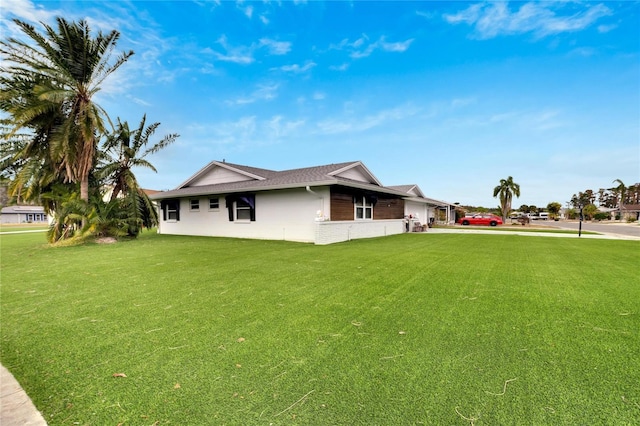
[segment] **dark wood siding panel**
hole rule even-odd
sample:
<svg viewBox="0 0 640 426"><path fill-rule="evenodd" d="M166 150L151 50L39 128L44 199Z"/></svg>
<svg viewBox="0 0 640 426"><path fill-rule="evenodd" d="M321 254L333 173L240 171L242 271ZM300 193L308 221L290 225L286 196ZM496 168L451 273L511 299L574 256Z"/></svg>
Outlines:
<svg viewBox="0 0 640 426"><path fill-rule="evenodd" d="M373 212L374 220L397 219L402 219L404 216L404 200L397 198L378 198L376 205L374 207Z"/></svg>
<svg viewBox="0 0 640 426"><path fill-rule="evenodd" d="M354 216L353 195L338 191L332 188L331 193L331 211L330 209L331 220L335 221L354 220Z"/></svg>
<svg viewBox="0 0 640 426"><path fill-rule="evenodd" d="M354 196L361 197L365 195L363 192L346 188L337 188L333 187L331 190L331 220L337 221L354 220L355 213L353 200ZM404 200L400 198L390 197L383 194L377 194L375 205L373 209L373 220L402 219L404 216Z"/></svg>

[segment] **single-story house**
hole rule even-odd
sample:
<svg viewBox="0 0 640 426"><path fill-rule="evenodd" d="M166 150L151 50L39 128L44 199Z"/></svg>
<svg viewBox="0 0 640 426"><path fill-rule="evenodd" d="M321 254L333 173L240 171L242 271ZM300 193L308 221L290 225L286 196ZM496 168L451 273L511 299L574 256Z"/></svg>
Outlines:
<svg viewBox="0 0 640 426"><path fill-rule="evenodd" d="M0 223L7 224L41 223L45 224L48 223L48 218L42 206L28 205L15 205L2 208L0 212Z"/></svg>
<svg viewBox="0 0 640 426"><path fill-rule="evenodd" d="M159 233L164 234L230 237L297 241L327 244L354 239L398 234L408 231L405 217L412 216L411 226L417 219L427 224L430 217L435 217L436 209L446 209L448 221L455 206L425 198L417 186L386 187L359 161L280 171L269 170L217 161L212 161L175 189L154 194L149 197L159 203Z"/></svg>
<svg viewBox="0 0 640 426"><path fill-rule="evenodd" d="M624 220L631 219L640 220L640 204L623 204L620 209L620 211Z"/></svg>

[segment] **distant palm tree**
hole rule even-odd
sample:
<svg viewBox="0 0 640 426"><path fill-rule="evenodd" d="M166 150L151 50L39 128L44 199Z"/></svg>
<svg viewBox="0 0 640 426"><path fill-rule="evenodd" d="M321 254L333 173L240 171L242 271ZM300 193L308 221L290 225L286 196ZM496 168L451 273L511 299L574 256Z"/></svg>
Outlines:
<svg viewBox="0 0 640 426"><path fill-rule="evenodd" d="M106 78L116 70L133 55L133 51L122 53L110 64L111 54L119 38L117 30L106 34L99 32L94 39L86 21L69 22L62 18L57 18L57 30L43 23L45 34L40 34L33 26L18 20L13 20L28 38L29 42L14 38L0 42L0 52L4 55L5 63L0 81L3 93L0 97L0 108L9 114L10 136L26 127L36 131L42 137L33 139L41 145L54 164L54 169L62 173L67 181L80 183L80 199L89 201L89 177L96 160L97 141L100 135L105 133L106 112L92 100ZM32 151L27 150L22 155L29 156Z"/></svg>
<svg viewBox="0 0 640 426"><path fill-rule="evenodd" d="M494 188L493 194L494 198L499 196L500 206L502 214L503 222L506 222L506 219L511 209L511 206L513 195L520 196L520 188L519 184L515 183L510 175L507 179L501 179L499 185Z"/></svg>
<svg viewBox="0 0 640 426"><path fill-rule="evenodd" d="M624 203L625 199L625 195L626 187L624 183L619 179L616 179L612 182L619 184L614 188L618 195L619 193L619 198L616 199L620 201L618 201L619 219L622 220L622 207Z"/></svg>

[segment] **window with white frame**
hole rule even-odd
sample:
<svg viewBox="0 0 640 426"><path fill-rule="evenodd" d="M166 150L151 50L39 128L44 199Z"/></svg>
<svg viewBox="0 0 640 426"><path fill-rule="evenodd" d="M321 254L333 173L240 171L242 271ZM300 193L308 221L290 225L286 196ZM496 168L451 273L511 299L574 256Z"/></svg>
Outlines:
<svg viewBox="0 0 640 426"><path fill-rule="evenodd" d="M240 221L244 220L251 221L251 211L252 207L247 201L239 198L236 202L236 219Z"/></svg>
<svg viewBox="0 0 640 426"><path fill-rule="evenodd" d="M218 210L219 208L219 198L209 198L209 210Z"/></svg>
<svg viewBox="0 0 640 426"><path fill-rule="evenodd" d="M373 218L373 204L371 200L367 200L367 197L363 196L359 196L355 198L355 218L363 220L369 220Z"/></svg>

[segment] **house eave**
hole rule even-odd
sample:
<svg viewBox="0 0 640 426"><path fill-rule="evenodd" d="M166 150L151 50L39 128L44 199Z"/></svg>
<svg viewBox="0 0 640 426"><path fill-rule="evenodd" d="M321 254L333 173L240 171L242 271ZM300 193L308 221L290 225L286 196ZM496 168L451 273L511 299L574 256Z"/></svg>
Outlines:
<svg viewBox="0 0 640 426"><path fill-rule="evenodd" d="M331 180L304 182L300 183L282 184L266 186L252 185L242 185L236 188L225 188L218 185L211 185L199 187L192 187L180 188L173 190L165 191L149 196L153 200L159 200L175 198L192 198L211 195L219 195L249 192L263 192L279 190L298 189L304 189L308 187L337 186L342 186L369 191L387 194L402 197L404 194L396 190L371 184L355 182L347 182L337 179L329 179Z"/></svg>

